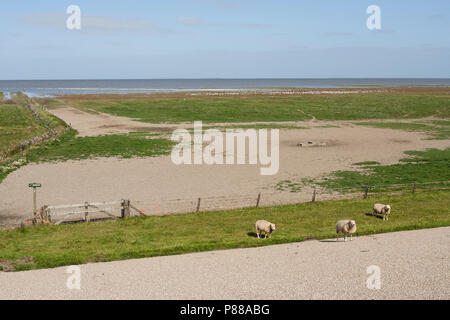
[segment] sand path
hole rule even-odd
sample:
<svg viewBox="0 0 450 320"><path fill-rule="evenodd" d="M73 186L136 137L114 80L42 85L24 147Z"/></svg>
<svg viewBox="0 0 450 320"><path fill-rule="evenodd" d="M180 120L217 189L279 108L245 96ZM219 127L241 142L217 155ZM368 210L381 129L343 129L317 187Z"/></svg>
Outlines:
<svg viewBox="0 0 450 320"><path fill-rule="evenodd" d="M450 227L363 236L347 242L330 240L286 244L255 248L237 249L102 263L80 265L81 277L81 290L70 290L65 286L69 275L66 267L52 269L0 274L0 299L446 299L450 299L449 270L449 253ZM381 284L380 290L369 290L366 285L368 277L367 268L372 265L379 267Z"/></svg>
<svg viewBox="0 0 450 320"><path fill-rule="evenodd" d="M126 133L134 131L142 131L158 133L163 133L172 132L176 127L176 125L160 124L150 124L133 120L129 118L116 116L104 113L89 113L69 106L63 107L47 107L46 110L64 121L78 131L78 136L82 137L87 136L96 136L101 135Z"/></svg>

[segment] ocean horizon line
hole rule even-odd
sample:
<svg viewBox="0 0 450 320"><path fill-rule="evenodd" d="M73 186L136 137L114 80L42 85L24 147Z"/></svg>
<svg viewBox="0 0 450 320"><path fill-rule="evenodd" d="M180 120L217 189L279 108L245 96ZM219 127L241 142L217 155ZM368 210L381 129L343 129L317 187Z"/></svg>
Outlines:
<svg viewBox="0 0 450 320"><path fill-rule="evenodd" d="M220 77L190 78L71 78L61 79L57 78L53 79L0 79L0 81L128 81L126 80L136 81L167 80L347 80L383 80L387 79L396 80L450 80L450 76L448 77L247 77L238 78Z"/></svg>
<svg viewBox="0 0 450 320"><path fill-rule="evenodd" d="M153 93L158 92L223 90L224 91L234 90L239 91L265 90L289 88L299 89L304 88L347 88L415 86L450 86L450 78L194 78L190 79L184 78L169 78L165 79L85 79L35 80L0 80L0 92L22 92L40 96L66 94L105 93Z"/></svg>

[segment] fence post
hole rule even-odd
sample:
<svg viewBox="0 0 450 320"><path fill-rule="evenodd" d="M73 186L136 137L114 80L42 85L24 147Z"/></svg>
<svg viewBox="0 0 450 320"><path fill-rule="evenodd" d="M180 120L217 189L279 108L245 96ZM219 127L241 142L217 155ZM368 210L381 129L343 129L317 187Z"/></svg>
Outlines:
<svg viewBox="0 0 450 320"><path fill-rule="evenodd" d="M197 203L196 213L197 212L199 212L200 208L201 199L199 196Z"/></svg>
<svg viewBox="0 0 450 320"><path fill-rule="evenodd" d="M125 200L122 199L121 202L121 218L123 219L125 215Z"/></svg>
<svg viewBox="0 0 450 320"><path fill-rule="evenodd" d="M259 193L257 198L256 207L257 209L259 206L261 197L261 193Z"/></svg>
<svg viewBox="0 0 450 320"><path fill-rule="evenodd" d="M37 212L36 191L36 187L33 187L33 209L34 207L33 212L33 225L36 225L37 223Z"/></svg>
<svg viewBox="0 0 450 320"><path fill-rule="evenodd" d="M85 210L85 221L88 222L89 222L89 211L88 213L89 207L89 203L87 202L86 201L84 206Z"/></svg>
<svg viewBox="0 0 450 320"><path fill-rule="evenodd" d="M128 218L130 215L130 200L122 200L121 203L121 218Z"/></svg>
<svg viewBox="0 0 450 320"><path fill-rule="evenodd" d="M412 192L413 196L415 194L416 186L416 182L414 182Z"/></svg>
<svg viewBox="0 0 450 320"><path fill-rule="evenodd" d="M366 185L365 190L364 197L362 198L367 199L369 187L367 186Z"/></svg>
<svg viewBox="0 0 450 320"><path fill-rule="evenodd" d="M42 208L42 213L43 219L47 220L47 221L51 222L51 218L49 212L51 210L49 210L47 205L44 205Z"/></svg>
<svg viewBox="0 0 450 320"><path fill-rule="evenodd" d="M125 218L131 217L130 216L130 207L131 201L129 200L125 200Z"/></svg>
<svg viewBox="0 0 450 320"><path fill-rule="evenodd" d="M315 202L316 198L316 189L315 187L313 191L312 202Z"/></svg>

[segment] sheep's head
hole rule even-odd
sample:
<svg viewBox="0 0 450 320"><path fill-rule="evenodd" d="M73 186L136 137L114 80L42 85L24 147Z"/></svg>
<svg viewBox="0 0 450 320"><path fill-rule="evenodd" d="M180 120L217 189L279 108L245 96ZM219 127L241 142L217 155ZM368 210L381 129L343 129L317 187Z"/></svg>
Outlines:
<svg viewBox="0 0 450 320"><path fill-rule="evenodd" d="M352 229L356 224L357 223L353 220L349 220L348 224L350 229Z"/></svg>
<svg viewBox="0 0 450 320"><path fill-rule="evenodd" d="M391 208L390 205L386 205L384 208L386 212L390 212Z"/></svg>
<svg viewBox="0 0 450 320"><path fill-rule="evenodd" d="M275 224L271 223L270 226L271 231L275 231L276 229Z"/></svg>

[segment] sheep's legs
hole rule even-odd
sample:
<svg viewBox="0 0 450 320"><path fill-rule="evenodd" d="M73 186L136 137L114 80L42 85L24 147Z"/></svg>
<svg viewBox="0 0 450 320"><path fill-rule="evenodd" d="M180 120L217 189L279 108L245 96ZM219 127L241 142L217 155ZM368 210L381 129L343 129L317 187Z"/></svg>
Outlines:
<svg viewBox="0 0 450 320"><path fill-rule="evenodd" d="M337 233L336 240L337 242L339 238L339 233Z"/></svg>
<svg viewBox="0 0 450 320"><path fill-rule="evenodd" d="M347 236L344 232L344 242L348 241L347 240Z"/></svg>
<svg viewBox="0 0 450 320"><path fill-rule="evenodd" d="M350 234L350 241L352 241L352 234Z"/></svg>

